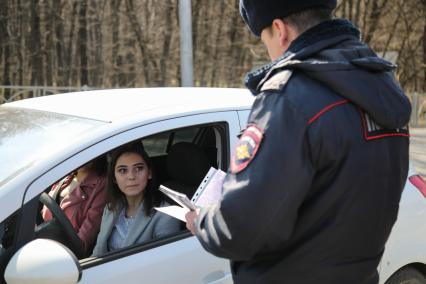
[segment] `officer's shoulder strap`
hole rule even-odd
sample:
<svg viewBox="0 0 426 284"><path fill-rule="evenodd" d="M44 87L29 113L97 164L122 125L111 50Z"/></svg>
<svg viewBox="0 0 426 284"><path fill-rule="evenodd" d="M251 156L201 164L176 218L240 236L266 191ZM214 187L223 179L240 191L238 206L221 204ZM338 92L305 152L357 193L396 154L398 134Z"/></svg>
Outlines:
<svg viewBox="0 0 426 284"><path fill-rule="evenodd" d="M291 55L286 57L282 60L276 63L272 69L265 76L258 85L257 90L261 92L269 90L274 91L278 90L282 90L289 80L293 72L292 70L298 65L302 63L302 61L296 59Z"/></svg>
<svg viewBox="0 0 426 284"><path fill-rule="evenodd" d="M269 77L264 80L258 88L261 92L268 91L278 91L283 89L289 80L293 72L289 69L283 69L279 70L275 70L274 74L269 76Z"/></svg>

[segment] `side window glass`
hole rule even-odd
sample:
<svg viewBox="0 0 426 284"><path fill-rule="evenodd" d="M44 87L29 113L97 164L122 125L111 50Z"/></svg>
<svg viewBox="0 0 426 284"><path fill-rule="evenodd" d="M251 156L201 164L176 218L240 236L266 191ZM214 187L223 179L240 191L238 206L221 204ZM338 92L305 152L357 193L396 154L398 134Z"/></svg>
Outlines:
<svg viewBox="0 0 426 284"><path fill-rule="evenodd" d="M154 157L167 155L170 146L180 142L188 142L192 143L195 139L201 128L195 127L186 128L180 129L174 131L170 131L153 135L142 139L145 150L149 155L150 157Z"/></svg>
<svg viewBox="0 0 426 284"><path fill-rule="evenodd" d="M166 155L168 143L169 143L170 133L160 133L160 134L143 139L143 144L146 151L152 157Z"/></svg>
<svg viewBox="0 0 426 284"><path fill-rule="evenodd" d="M182 129L180 130L175 132L174 135L173 144L175 144L181 142L194 142L194 140L196 136L199 131L199 128L195 127L190 128Z"/></svg>

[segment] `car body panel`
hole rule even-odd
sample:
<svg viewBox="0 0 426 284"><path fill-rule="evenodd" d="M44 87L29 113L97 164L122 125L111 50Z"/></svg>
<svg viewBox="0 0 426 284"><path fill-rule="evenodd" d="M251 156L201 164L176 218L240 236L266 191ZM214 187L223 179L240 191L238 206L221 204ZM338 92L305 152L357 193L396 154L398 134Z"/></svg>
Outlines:
<svg viewBox="0 0 426 284"><path fill-rule="evenodd" d="M380 266L380 284L384 283L393 273L402 267L415 263L426 264L426 242L423 240L426 235L426 225L425 221L426 213L426 200L417 188L413 186L410 182L407 181L400 204L400 208L398 214L398 218L387 241L385 251ZM408 176L411 176L415 174L411 168Z"/></svg>
<svg viewBox="0 0 426 284"><path fill-rule="evenodd" d="M250 108L253 98L248 90L236 89L194 88L151 88L139 89L135 88L133 89L119 89L84 92L70 93L52 96L41 97L13 102L6 105L17 107L28 108L51 112L55 112L68 115L87 118L109 122L116 122L124 120L130 120L134 117L138 121L146 121L152 118L158 119L167 118L166 116L172 114L174 117L180 115L189 115L195 113L200 113L244 109Z"/></svg>
<svg viewBox="0 0 426 284"><path fill-rule="evenodd" d="M194 237L190 237L179 241L148 250L141 253L131 255L125 258L113 261L84 270L80 283L95 284L114 284L122 282L124 278L126 283L144 283L143 279L154 279L154 282L145 282L158 284L181 283L189 284L204 283L219 283L223 284L232 283L232 277L230 273L228 260L213 257L203 250L198 240ZM105 271L114 271L114 273L105 273Z"/></svg>

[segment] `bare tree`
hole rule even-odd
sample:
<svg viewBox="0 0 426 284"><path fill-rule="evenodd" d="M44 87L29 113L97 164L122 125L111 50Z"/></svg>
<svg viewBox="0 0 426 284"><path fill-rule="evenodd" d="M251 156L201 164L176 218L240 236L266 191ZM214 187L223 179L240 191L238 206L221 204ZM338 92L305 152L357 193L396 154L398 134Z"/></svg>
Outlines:
<svg viewBox="0 0 426 284"><path fill-rule="evenodd" d="M55 3L49 3L46 1L44 1L45 16L45 34L44 32L45 37L44 42L45 42L45 46L43 54L45 65L45 71L46 85L50 86L54 85L54 78L53 69L57 70L56 63L56 57L54 37L55 37L55 29L56 15L55 15L58 3L58 1L52 1Z"/></svg>
<svg viewBox="0 0 426 284"><path fill-rule="evenodd" d="M69 20L70 25L68 33L63 39L66 47L64 57L65 64L64 69L65 69L63 81L66 85L73 85L72 76L73 66L72 64L73 60L73 45L76 32L75 33L76 28L77 16L78 0L74 0L70 2L71 6Z"/></svg>
<svg viewBox="0 0 426 284"><path fill-rule="evenodd" d="M178 86L180 82L180 62L178 0L91 0L0 0L0 80L1 84L75 86L88 85L94 87ZM252 36L239 16L238 1L214 1L192 0L194 61L194 81L197 86L217 86L242 87L244 74L254 67L268 62L269 58L260 40ZM361 30L362 38L380 55L393 60L399 65L397 74L406 91L426 91L426 0L341 0L335 16L349 18Z"/></svg>
<svg viewBox="0 0 426 284"><path fill-rule="evenodd" d="M11 82L10 77L10 38L8 28L8 5L7 1L3 0L4 1L0 1L0 37L2 40L2 44L0 47L0 63L1 61L3 66L2 70L3 72L3 76L2 84L6 85L10 85ZM7 90L4 97L7 99L9 98L9 93Z"/></svg>
<svg viewBox="0 0 426 284"><path fill-rule="evenodd" d="M44 85L43 74L43 68L41 48L41 42L40 21L39 4L39 0L31 0L30 13L31 11L31 21L30 19L31 27L31 32L29 36L32 50L31 51L31 85Z"/></svg>
<svg viewBox="0 0 426 284"><path fill-rule="evenodd" d="M111 14L112 42L112 68L113 72L112 77L112 86L118 86L118 78L119 74L118 61L118 54L120 47L120 39L119 41L120 35L120 15L119 13L122 0L111 0L111 7L110 12L111 10Z"/></svg>
<svg viewBox="0 0 426 284"><path fill-rule="evenodd" d="M150 75L150 69L154 67L149 63L153 62L148 58L147 43L145 39L144 34L139 23L138 22L134 4L132 0L125 0L126 3L127 13L130 22L134 33L137 39L138 45L142 54L143 59L142 60L143 64L147 71L143 70L143 75L145 83L149 83L150 82L150 78L149 73Z"/></svg>
<svg viewBox="0 0 426 284"><path fill-rule="evenodd" d="M160 61L160 72L159 85L162 86L167 83L167 71L169 63L168 59L172 49L171 43L172 41L172 34L174 29L172 27L173 8L174 1L168 0L164 0L165 8L164 13L165 27L163 30L164 39L164 43L162 47L162 51Z"/></svg>
<svg viewBox="0 0 426 284"><path fill-rule="evenodd" d="M423 31L423 63L422 65L424 77L423 78L423 91L426 91L426 20L424 20ZM423 19L425 19L426 17L426 0L422 0L423 8Z"/></svg>
<svg viewBox="0 0 426 284"><path fill-rule="evenodd" d="M385 9L385 6L391 1L385 0L372 0L371 9L370 20L369 18L370 23L367 29L366 30L365 37L365 41L366 43L370 43L373 37L375 31L377 30L379 21L381 20L381 16Z"/></svg>
<svg viewBox="0 0 426 284"><path fill-rule="evenodd" d="M88 41L87 30L87 9L88 5L87 0L81 0L79 10L79 29L78 36L79 34L78 40L79 46L80 68L80 85L89 85L88 72L88 56L87 45Z"/></svg>
<svg viewBox="0 0 426 284"><path fill-rule="evenodd" d="M62 16L64 4L60 3L60 1L53 1L52 11L54 19L53 24L55 36L54 37L54 45L56 56L55 54L56 60L56 69L54 72L55 80L57 85L62 86L66 85L65 74L64 69L66 68L65 65L64 39L63 41L64 35L64 22Z"/></svg>

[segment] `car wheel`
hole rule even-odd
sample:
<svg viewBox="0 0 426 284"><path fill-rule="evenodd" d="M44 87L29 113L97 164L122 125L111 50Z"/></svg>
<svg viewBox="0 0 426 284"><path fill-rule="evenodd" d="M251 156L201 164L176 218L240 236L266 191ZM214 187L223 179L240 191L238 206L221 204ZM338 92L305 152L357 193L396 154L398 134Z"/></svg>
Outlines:
<svg viewBox="0 0 426 284"><path fill-rule="evenodd" d="M385 283L386 284L426 284L426 279L424 275L422 273L415 269L410 267L408 267L398 271L388 279Z"/></svg>

